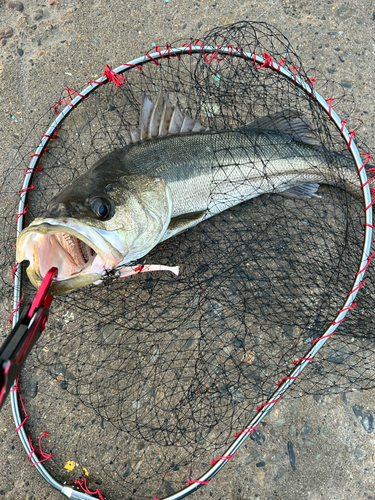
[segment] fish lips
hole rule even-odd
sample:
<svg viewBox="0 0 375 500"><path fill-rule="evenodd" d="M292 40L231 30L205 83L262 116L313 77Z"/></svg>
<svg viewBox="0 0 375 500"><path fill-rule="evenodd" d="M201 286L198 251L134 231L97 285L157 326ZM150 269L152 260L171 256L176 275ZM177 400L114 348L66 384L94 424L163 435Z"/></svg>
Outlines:
<svg viewBox="0 0 375 500"><path fill-rule="evenodd" d="M76 219L66 219L62 220L50 219L37 219L21 232L17 240L17 261L29 260L30 264L26 271L34 287L39 288L47 271L53 266L59 269L59 275L51 284L50 293L56 295L68 292L94 282L101 279L105 271L113 268L120 264L124 258L120 242L113 233L106 235L104 230L99 232L93 227L87 225ZM91 263L81 268L71 258L71 254L49 237L57 233L66 234L76 238L91 248L96 254Z"/></svg>

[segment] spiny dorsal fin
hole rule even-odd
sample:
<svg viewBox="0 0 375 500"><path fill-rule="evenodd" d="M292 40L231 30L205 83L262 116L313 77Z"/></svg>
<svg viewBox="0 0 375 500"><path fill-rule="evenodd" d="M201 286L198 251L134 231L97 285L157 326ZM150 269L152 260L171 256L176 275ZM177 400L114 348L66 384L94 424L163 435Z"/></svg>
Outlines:
<svg viewBox="0 0 375 500"><path fill-rule="evenodd" d="M268 130L285 134L291 136L293 139L310 145L317 146L322 144L313 136L313 129L310 123L302 118L300 113L294 110L285 110L280 112L257 119L246 125L246 129Z"/></svg>
<svg viewBox="0 0 375 500"><path fill-rule="evenodd" d="M195 132L201 133L210 129L202 125L187 114L183 115L178 105L174 107L171 104L168 95L164 97L162 89L160 90L155 105L143 93L139 127L130 127L130 138L126 139L126 144L138 142L145 139L172 134Z"/></svg>
<svg viewBox="0 0 375 500"><path fill-rule="evenodd" d="M170 122L173 112L173 108L170 102L168 94L167 94L164 101L163 113L162 114L159 127L159 136L163 136L167 134L169 129Z"/></svg>
<svg viewBox="0 0 375 500"><path fill-rule="evenodd" d="M163 114L164 102L162 90L160 90L158 96L157 100L152 113L150 121L149 129L149 133L148 138L157 137L159 134L159 128L161 120Z"/></svg>
<svg viewBox="0 0 375 500"><path fill-rule="evenodd" d="M140 139L142 140L147 138L148 136L148 132L150 124L151 118L152 113L154 108L154 104L149 100L145 94L143 94L141 111L140 118Z"/></svg>

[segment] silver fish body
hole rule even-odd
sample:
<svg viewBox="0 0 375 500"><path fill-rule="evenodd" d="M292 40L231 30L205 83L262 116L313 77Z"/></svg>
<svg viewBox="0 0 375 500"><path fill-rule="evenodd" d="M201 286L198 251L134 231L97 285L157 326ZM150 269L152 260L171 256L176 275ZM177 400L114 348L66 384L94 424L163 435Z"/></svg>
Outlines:
<svg viewBox="0 0 375 500"><path fill-rule="evenodd" d="M171 219L190 214L197 214L190 222L185 218L186 223L178 231L171 229L167 230L162 240L167 238L235 205L267 193L284 193L294 187L304 185L313 185L307 195L313 195L319 184L326 184L344 188L352 192L358 191L358 181L352 162L324 149L323 147L296 140L286 135L271 131L261 131L249 127L241 131L206 132L197 134L179 135L147 140L141 143L130 146L126 150L116 154L118 164L122 164L122 171L127 174L150 175L160 176L170 188L173 202ZM333 168L344 161L346 165L343 172Z"/></svg>
<svg viewBox="0 0 375 500"><path fill-rule="evenodd" d="M309 126L294 112L283 112L257 120L240 129L219 131L209 130L174 108L160 94L155 106L144 97L139 131L133 131L126 147L111 153L100 160L51 201L44 216L36 220L20 234L17 245L17 261L29 260L28 275L35 286L39 286L44 275L52 265L59 268L59 276L52 289L53 294L63 293L100 280L108 272L128 265L146 255L156 244L173 236L226 209L265 193L280 193L299 197L314 196L320 184L329 184L354 192L358 189L356 172L351 161L325 149L315 139Z"/></svg>

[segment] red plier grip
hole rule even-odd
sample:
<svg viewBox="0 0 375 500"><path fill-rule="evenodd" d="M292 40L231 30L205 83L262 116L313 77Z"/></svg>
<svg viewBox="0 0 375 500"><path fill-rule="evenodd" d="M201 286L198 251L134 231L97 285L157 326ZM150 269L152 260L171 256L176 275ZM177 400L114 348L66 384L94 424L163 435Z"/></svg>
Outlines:
<svg viewBox="0 0 375 500"><path fill-rule="evenodd" d="M0 348L0 410L1 408L29 353L39 338L45 327L48 317L49 307L54 297L48 294L52 279L57 276L58 268L51 268L46 274L38 291L31 305L25 307L20 315L19 319L3 344Z"/></svg>

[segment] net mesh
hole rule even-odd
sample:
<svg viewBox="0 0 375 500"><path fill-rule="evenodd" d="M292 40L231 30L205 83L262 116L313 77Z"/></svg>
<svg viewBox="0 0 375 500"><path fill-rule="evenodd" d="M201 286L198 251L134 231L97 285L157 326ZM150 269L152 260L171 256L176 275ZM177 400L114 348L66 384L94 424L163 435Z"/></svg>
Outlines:
<svg viewBox="0 0 375 500"><path fill-rule="evenodd" d="M88 485L111 498L147 498L172 494L207 470L213 458L220 456L253 417L257 406L272 396L277 382L293 369L293 360L304 357L313 339L320 337L341 308L358 269L363 243L364 201L345 190L344 167L348 161L344 140L315 101L280 74L235 56L208 62L201 53L147 63L126 73L127 82L119 88L110 83L97 89L68 116L39 163L44 170L33 175L33 189L28 192L26 224L42 214L51 198L107 153L124 146L131 126L137 126L143 92L154 102L161 88L180 109L214 130L238 129L254 119L287 109L296 110L313 125L314 136L326 147L326 162L342 180L344 189L321 185L318 198L292 199L275 194L263 195L229 209L191 229L158 245L142 262L182 267L178 277L165 273L144 273L121 280L108 279L98 286L89 286L54 300L46 330L27 361L19 384L30 419L25 425L34 443L42 432L48 430L51 440L45 445L54 457L45 464L55 478L70 485L89 470ZM359 303L285 397L374 388L374 341L370 302L374 297L370 278L357 297ZM346 118L351 113L341 88L319 76L305 73L301 62L283 34L263 23L243 23L211 31L205 36L204 45L239 46L244 51L269 54L277 61L285 59L284 67L297 66L301 79L316 78L315 87L323 97L334 97L334 108ZM41 115L13 158L6 158L1 188L1 240L2 290L7 310L11 311L12 284L11 270L14 263L15 219L18 209L18 195L29 158L54 116L52 108ZM36 292L24 276L23 295L26 300ZM67 459L76 461L74 474L63 467ZM250 437L255 440L265 439L259 428ZM278 153L277 144L265 163ZM333 159L330 150L341 154Z"/></svg>

